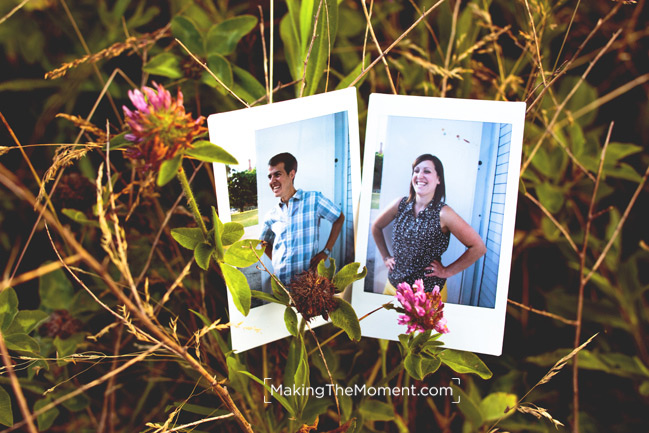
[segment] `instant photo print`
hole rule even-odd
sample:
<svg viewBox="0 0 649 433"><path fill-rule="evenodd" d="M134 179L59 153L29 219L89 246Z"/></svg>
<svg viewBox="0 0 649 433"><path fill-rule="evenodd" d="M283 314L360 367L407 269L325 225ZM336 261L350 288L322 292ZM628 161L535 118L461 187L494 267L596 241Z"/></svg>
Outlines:
<svg viewBox="0 0 649 433"><path fill-rule="evenodd" d="M352 303L359 317L389 302L398 303L394 295L395 285L388 282L388 271L371 232L371 225L386 207L409 195L414 161L421 155L430 154L438 158L443 166L446 204L479 235L487 252L467 268L447 279L442 293L446 303L444 310L450 332L440 337L446 347L494 355L501 355L513 242L515 215L521 157L525 104L521 102L506 102L376 94L372 94L369 102L358 232L356 260L368 267L366 279L353 283ZM406 326L397 324L398 312L381 309L361 321L362 336L395 340L406 331ZM441 263L446 266L458 259L467 249L452 233L448 247L441 257ZM388 251L392 251L393 222L382 230Z"/></svg>
<svg viewBox="0 0 649 433"><path fill-rule="evenodd" d="M298 164L294 182L295 187L304 191L319 191L341 209L346 219L330 256L335 259L338 269L354 260L355 225L360 192L360 155L356 88L342 90L268 105L212 115L208 118L210 140L224 148L239 161L237 166L214 165L218 212L222 222L236 221L244 224L244 239L260 239L266 214L280 202L269 186L269 159L279 153L288 152L296 157ZM233 351L244 351L290 335L284 324L284 305L262 302L254 298L249 315L245 317L236 309L228 290L228 299ZM270 275L258 264L240 270L245 274L251 289L271 293ZM331 223L323 218L320 224L319 244L323 249L331 229ZM263 254L263 262L270 272L274 272L269 258ZM327 323L321 317L309 323L313 327Z"/></svg>

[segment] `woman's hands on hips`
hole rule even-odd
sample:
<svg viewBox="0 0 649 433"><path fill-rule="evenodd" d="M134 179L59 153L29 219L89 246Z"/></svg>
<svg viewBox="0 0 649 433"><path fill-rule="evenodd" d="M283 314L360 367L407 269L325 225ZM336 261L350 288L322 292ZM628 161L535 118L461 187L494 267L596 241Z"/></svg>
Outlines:
<svg viewBox="0 0 649 433"><path fill-rule="evenodd" d="M388 256L383 259L385 265L388 270L388 271L392 271L394 269L395 265L395 260L392 256Z"/></svg>
<svg viewBox="0 0 649 433"><path fill-rule="evenodd" d="M427 277L432 277L434 276L440 278L446 279L452 276L445 266L443 266L441 262L436 260L431 263L429 267L424 268L424 270L429 272L424 274Z"/></svg>

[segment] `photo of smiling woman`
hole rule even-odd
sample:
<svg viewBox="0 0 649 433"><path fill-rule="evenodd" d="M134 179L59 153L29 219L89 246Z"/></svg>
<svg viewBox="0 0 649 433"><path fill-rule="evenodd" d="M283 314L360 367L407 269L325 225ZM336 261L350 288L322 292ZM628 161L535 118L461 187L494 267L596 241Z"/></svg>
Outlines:
<svg viewBox="0 0 649 433"><path fill-rule="evenodd" d="M415 280L422 279L426 291L432 291L436 285L442 290L442 296L446 297L445 283L447 278L457 274L470 266L486 253L486 247L478 233L449 206L444 203L446 189L442 162L435 155L423 154L416 158L412 165L412 170L409 195L395 200L387 207L381 211L371 226L371 232L388 272L388 283L385 290L386 294L392 294L399 283L404 282L412 285ZM457 260L445 266L441 261L441 257L448 247L451 233L468 249ZM392 255L388 250L383 229L394 220L394 226L392 237Z"/></svg>

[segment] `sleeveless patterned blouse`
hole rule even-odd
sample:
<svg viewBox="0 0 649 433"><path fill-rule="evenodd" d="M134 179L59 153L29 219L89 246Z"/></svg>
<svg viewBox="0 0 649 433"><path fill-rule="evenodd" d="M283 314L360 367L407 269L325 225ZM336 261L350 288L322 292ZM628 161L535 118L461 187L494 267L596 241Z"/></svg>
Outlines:
<svg viewBox="0 0 649 433"><path fill-rule="evenodd" d="M393 245L393 256L395 260L395 266L388 276L390 283L396 288L398 284L404 281L411 285L418 279L422 279L426 291L432 291L435 285L442 289L446 280L438 277L424 277L425 269L435 260L441 261L441 256L448 248L450 233L444 233L441 228L440 217L441 209L445 206L444 202L433 203L432 201L414 217L414 202L406 203L407 198L405 196L399 204L397 215L395 219L392 239Z"/></svg>

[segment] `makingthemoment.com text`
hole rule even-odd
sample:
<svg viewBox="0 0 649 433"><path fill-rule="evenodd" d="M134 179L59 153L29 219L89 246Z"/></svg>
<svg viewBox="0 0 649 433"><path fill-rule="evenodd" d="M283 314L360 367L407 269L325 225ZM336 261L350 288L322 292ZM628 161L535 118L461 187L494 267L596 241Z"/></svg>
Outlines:
<svg viewBox="0 0 649 433"><path fill-rule="evenodd" d="M265 378L264 382L270 387L271 395L278 394L285 397L290 396L313 396L317 398L322 398L326 396L343 396L392 396L396 397L401 396L420 396L424 397L453 396L453 391L450 386L442 387L417 387L413 385L409 386L394 387L384 386L379 387L363 385L343 386L336 384L327 384L319 386L295 386L273 385L270 378Z"/></svg>

